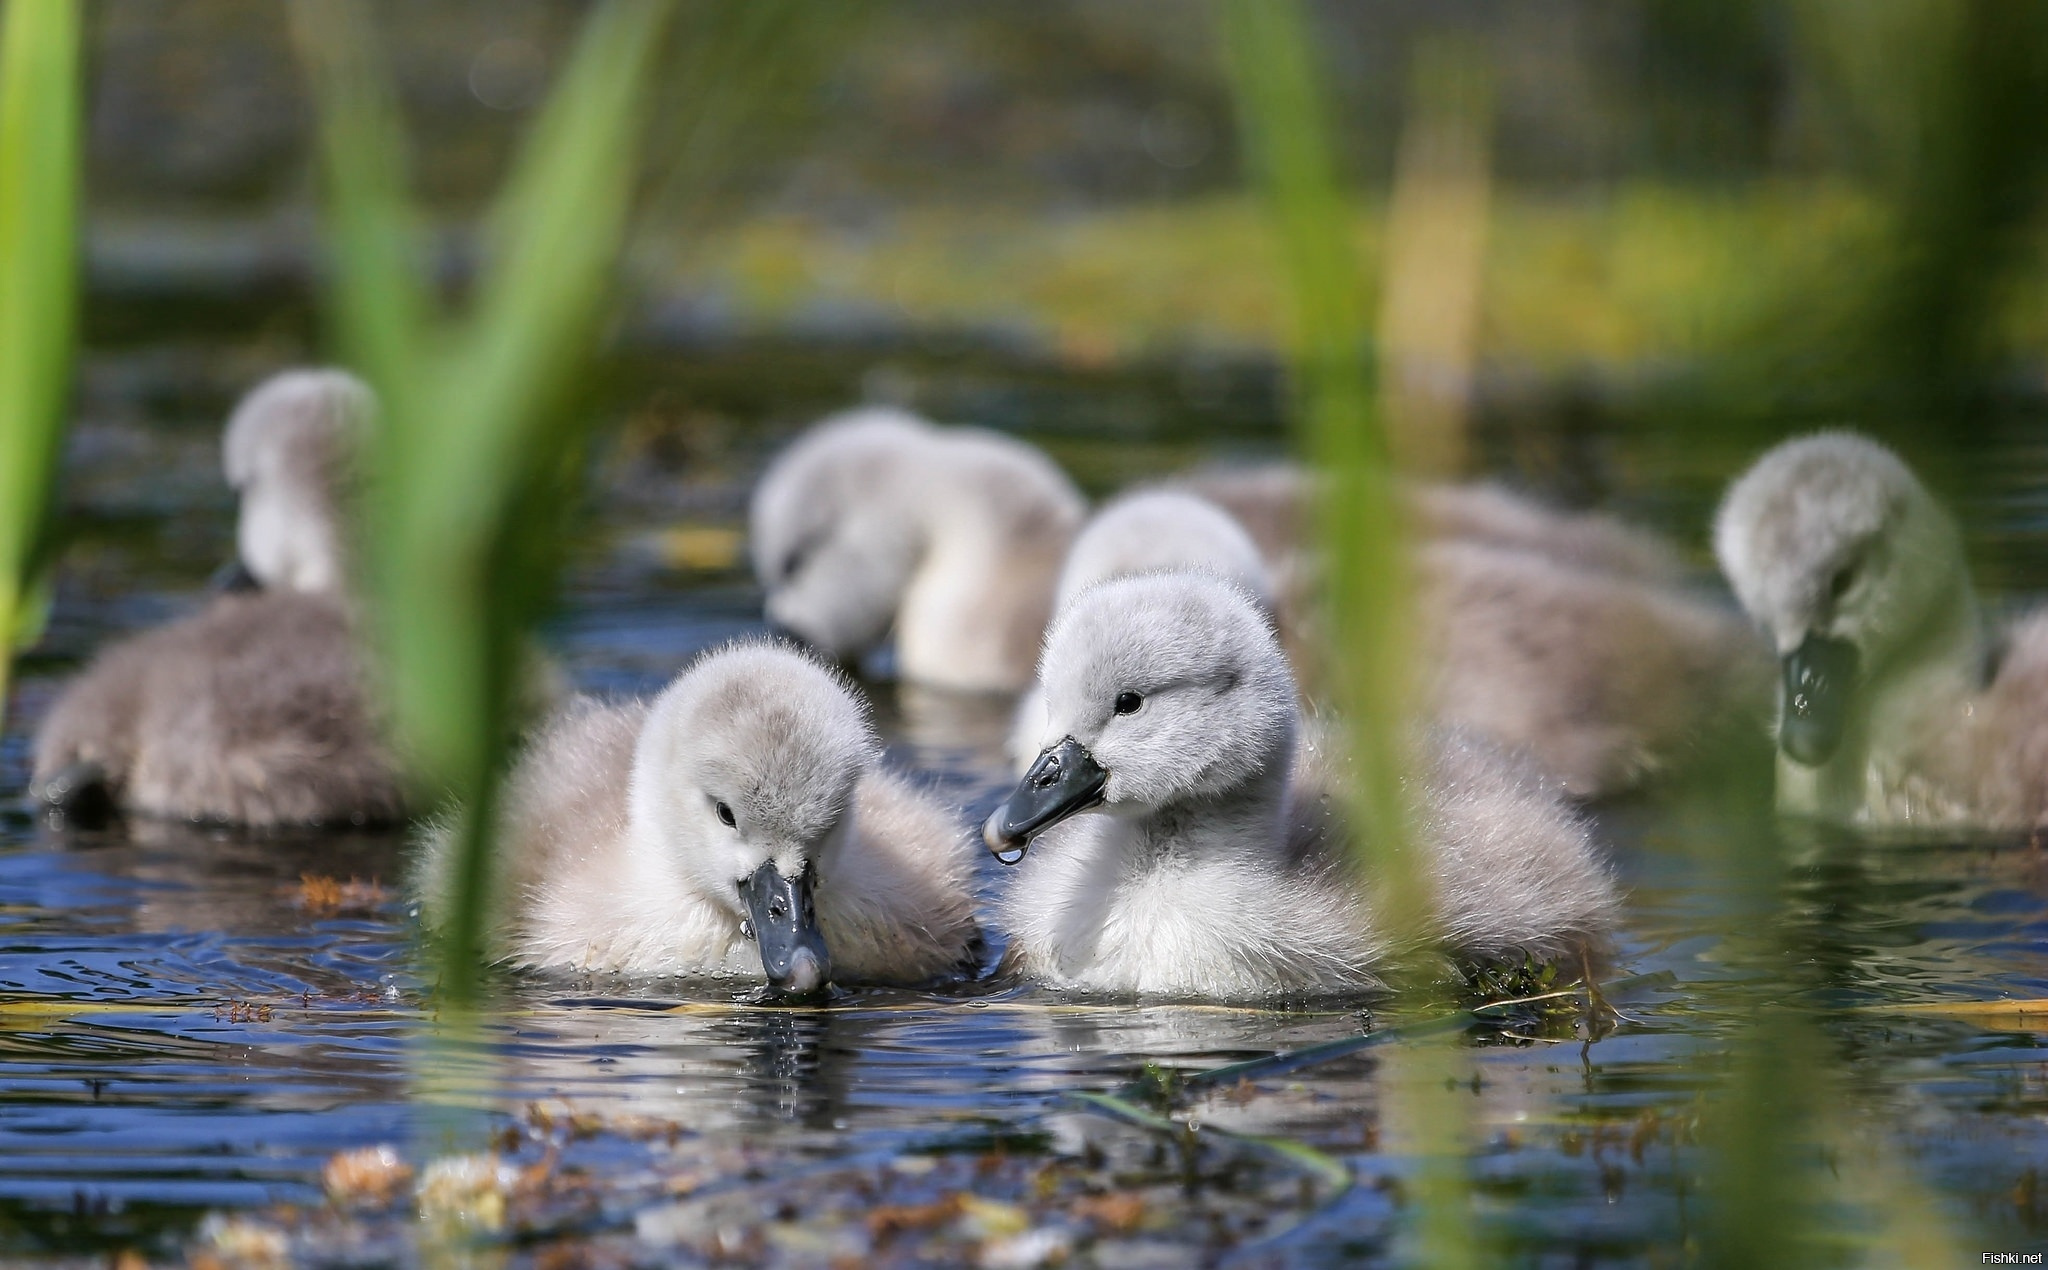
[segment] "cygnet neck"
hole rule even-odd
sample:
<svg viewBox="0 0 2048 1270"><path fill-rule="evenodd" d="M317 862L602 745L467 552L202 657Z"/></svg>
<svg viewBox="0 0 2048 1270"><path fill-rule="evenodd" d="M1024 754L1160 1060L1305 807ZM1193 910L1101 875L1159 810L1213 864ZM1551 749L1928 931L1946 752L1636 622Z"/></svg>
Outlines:
<svg viewBox="0 0 2048 1270"><path fill-rule="evenodd" d="M1056 575L1083 512L1078 496L1055 488L1020 458L1002 453L990 438L937 437L918 463L909 465L887 495L905 508L912 528L913 567L898 612L896 634L899 665L905 678L936 687L975 691L1018 691L1029 683L1041 634L1050 617Z"/></svg>
<svg viewBox="0 0 2048 1270"><path fill-rule="evenodd" d="M1926 734L1932 712L1963 709L1984 687L1985 655L1982 621L1967 567L1958 559L1946 575L1950 580L1940 599L1926 607L1921 623L1866 672L1855 693L1837 750L1825 763L1812 768L1792 760L1780 750L1777 759L1778 804L1781 811L1842 821L1855 820L1862 809L1888 801L1885 785L1899 765L1895 760Z"/></svg>

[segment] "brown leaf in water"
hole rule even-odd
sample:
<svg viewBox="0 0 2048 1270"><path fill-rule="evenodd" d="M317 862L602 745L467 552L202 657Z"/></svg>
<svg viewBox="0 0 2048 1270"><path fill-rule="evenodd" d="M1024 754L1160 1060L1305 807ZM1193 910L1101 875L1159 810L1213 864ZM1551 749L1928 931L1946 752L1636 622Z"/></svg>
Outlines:
<svg viewBox="0 0 2048 1270"><path fill-rule="evenodd" d="M322 1172L323 1187L330 1198L338 1204L367 1204L381 1207L389 1205L403 1193L413 1178L413 1169L392 1146L379 1145L339 1153L330 1158Z"/></svg>
<svg viewBox="0 0 2048 1270"><path fill-rule="evenodd" d="M389 900L389 892L373 879L368 881L352 878L344 882L330 876L304 872L295 891L297 907L311 915L326 916L345 911L372 910Z"/></svg>
<svg viewBox="0 0 2048 1270"><path fill-rule="evenodd" d="M1132 1192L1121 1192L1097 1196L1084 1196L1075 1201L1071 1207L1072 1214L1077 1218L1090 1221L1118 1234L1130 1233L1144 1221L1149 1206L1142 1195Z"/></svg>
<svg viewBox="0 0 2048 1270"><path fill-rule="evenodd" d="M880 1244L903 1232L929 1230L954 1220L963 1212L963 1196L957 1193L934 1203L907 1205L886 1205L870 1210L866 1222L870 1238Z"/></svg>

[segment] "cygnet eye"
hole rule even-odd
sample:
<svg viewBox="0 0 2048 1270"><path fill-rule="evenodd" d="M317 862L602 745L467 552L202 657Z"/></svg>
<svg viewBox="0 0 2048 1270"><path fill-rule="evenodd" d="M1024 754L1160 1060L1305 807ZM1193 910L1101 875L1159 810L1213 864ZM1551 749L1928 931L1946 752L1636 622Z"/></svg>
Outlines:
<svg viewBox="0 0 2048 1270"><path fill-rule="evenodd" d="M1843 567L1836 572L1830 582L1830 600L1840 600L1852 586L1855 580L1855 567L1850 565Z"/></svg>
<svg viewBox="0 0 2048 1270"><path fill-rule="evenodd" d="M1143 706L1143 697L1137 692L1127 690L1119 694L1115 699L1114 706L1115 713L1119 715L1128 715L1136 713Z"/></svg>
<svg viewBox="0 0 2048 1270"><path fill-rule="evenodd" d="M715 807L716 813L721 822L728 827L736 827L736 817L729 804L721 800L715 800Z"/></svg>
<svg viewBox="0 0 2048 1270"><path fill-rule="evenodd" d="M812 554L822 545L825 537L824 531L816 531L806 535L795 544L784 558L780 572L779 582L786 584L792 581L802 570Z"/></svg>

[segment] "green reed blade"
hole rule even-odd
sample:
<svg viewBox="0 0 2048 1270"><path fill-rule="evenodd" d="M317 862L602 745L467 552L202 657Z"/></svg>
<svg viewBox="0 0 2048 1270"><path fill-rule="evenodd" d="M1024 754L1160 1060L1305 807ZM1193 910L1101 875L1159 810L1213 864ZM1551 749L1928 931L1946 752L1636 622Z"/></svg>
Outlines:
<svg viewBox="0 0 2048 1270"><path fill-rule="evenodd" d="M1367 299L1353 245L1349 208L1336 176L1320 83L1303 5L1297 0L1220 0L1221 27L1246 150L1270 210L1291 306L1290 365L1302 438L1321 478L1319 514L1330 638L1332 694L1342 713L1357 785L1350 798L1356 863L1372 887L1377 914L1402 949L1420 950L1434 906L1404 796L1405 744L1414 710L1407 629L1412 606L1387 437L1377 413L1368 356ZM1415 1258L1436 1267L1478 1264L1465 1162L1469 1135L1467 1100L1442 1093L1465 1062L1454 1037L1428 1036L1392 1050L1382 1070L1412 1095L1390 1108L1390 1123L1417 1164L1413 1232ZM1428 975L1417 966L1395 967L1394 981L1419 994Z"/></svg>
<svg viewBox="0 0 2048 1270"><path fill-rule="evenodd" d="M79 7L74 0L19 0L7 6L0 34L0 642L0 715L4 708L12 649L38 636L47 593L34 576L61 445L76 337L80 123Z"/></svg>
<svg viewBox="0 0 2048 1270"><path fill-rule="evenodd" d="M1419 926L1429 911L1426 876L1415 857L1402 794L1403 737L1411 709L1406 635L1409 589L1387 443L1375 405L1368 356L1367 300L1352 240L1350 211L1335 176L1316 71L1301 10L1296 1L1224 0L1222 26L1246 144L1270 212L1291 305L1290 367L1302 440L1324 482L1317 512L1326 559L1326 609L1331 625L1333 696L1343 712L1359 786L1353 798L1357 848L1385 921Z"/></svg>
<svg viewBox="0 0 2048 1270"><path fill-rule="evenodd" d="M455 874L444 927L442 988L458 1003L474 999L483 949L493 777L508 727L524 632L549 590L548 544L524 527L536 517L522 502L555 481L576 441L564 418L569 393L594 344L633 202L642 101L672 6L667 0L612 0L592 11L490 217L484 269L466 318L442 319L418 281L418 249L405 196L400 127L388 80L372 56L362 8L342 0L297 0L293 28L318 99L335 257L334 310L341 342L379 390L386 409L371 459L370 571L398 735L425 791L463 804Z"/></svg>

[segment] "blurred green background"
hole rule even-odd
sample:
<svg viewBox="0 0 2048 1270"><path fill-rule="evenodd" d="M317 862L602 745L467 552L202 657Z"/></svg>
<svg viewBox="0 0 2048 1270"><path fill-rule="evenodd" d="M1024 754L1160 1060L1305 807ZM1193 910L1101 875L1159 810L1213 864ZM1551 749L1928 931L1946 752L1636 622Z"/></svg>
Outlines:
<svg viewBox="0 0 2048 1270"><path fill-rule="evenodd" d="M2040 423L2048 318L2041 191L2047 14L2025 0L1558 3L1414 3L1312 5L1368 295L1388 266L1387 208L1404 136L1426 116L1416 53L1449 46L1483 81L1483 208L1470 327L1472 467L1511 471L1574 502L1656 487L1696 524L1739 459L1787 429L1850 420L1904 445L1944 488L2018 498L2009 463L1972 465L1975 445ZM728 425L819 410L855 395L910 397L939 413L1051 434L1103 486L1126 474L1095 442L1255 434L1278 415L1271 363L1285 309L1274 253L1245 184L1228 86L1206 7L1160 1L683 4L659 61L635 221L601 391L640 416L628 438L715 463ZM88 10L86 341L95 352L183 335L246 340L252 364L317 348L313 117L279 6L254 0L110 1ZM443 291L459 294L476 270L476 222L571 44L584 3L373 4L410 136L409 172ZM191 367L181 388L217 397L244 369ZM1973 504L1973 529L1984 542L2015 537L1997 504ZM1619 450L1580 443L1620 428L1633 440ZM2044 581L2040 560L2021 556L2017 580ZM1093 390L1142 379L1144 393Z"/></svg>

